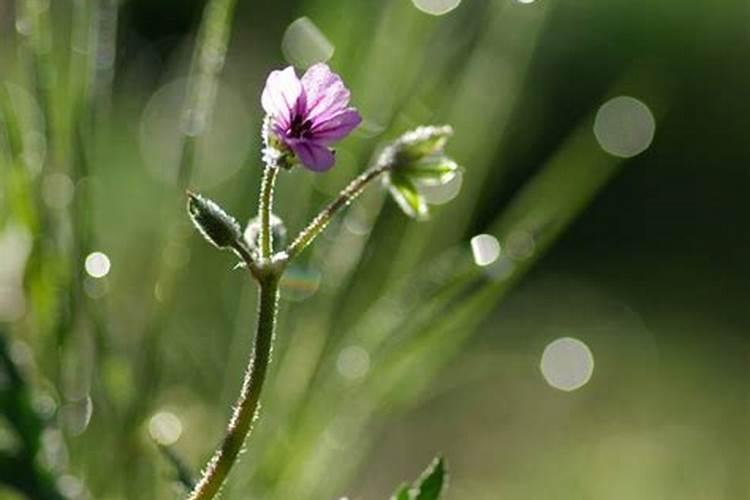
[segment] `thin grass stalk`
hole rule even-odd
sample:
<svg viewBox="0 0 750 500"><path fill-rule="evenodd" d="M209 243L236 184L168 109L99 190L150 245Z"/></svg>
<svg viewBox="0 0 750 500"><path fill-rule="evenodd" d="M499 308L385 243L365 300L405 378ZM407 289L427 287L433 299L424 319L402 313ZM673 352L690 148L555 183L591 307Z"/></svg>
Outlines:
<svg viewBox="0 0 750 500"><path fill-rule="evenodd" d="M194 170L195 155L198 139L207 131L211 121L218 83L225 61L235 4L235 0L210 0L204 10L190 68L185 100L183 104L180 127L181 135L180 155L177 170L177 182L180 192L188 187ZM166 232L157 246L153 284L150 289L159 284L162 304L157 304L151 312L149 321L145 329L143 352L138 372L142 374L138 383L143 390L142 397L133 403L126 420L133 426L138 425L152 404L160 374L158 348L174 299L175 268L163 265L161 257L169 237L183 240L188 228L178 225L175 230L177 235Z"/></svg>

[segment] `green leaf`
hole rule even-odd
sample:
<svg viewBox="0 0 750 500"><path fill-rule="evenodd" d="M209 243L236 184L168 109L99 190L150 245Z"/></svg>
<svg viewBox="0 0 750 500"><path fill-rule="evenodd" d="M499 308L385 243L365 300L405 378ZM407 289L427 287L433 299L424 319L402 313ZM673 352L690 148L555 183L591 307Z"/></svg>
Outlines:
<svg viewBox="0 0 750 500"><path fill-rule="evenodd" d="M193 223L198 230L207 240L218 248L227 248L241 240L242 236L239 224L234 218L229 215L217 204L211 200L200 195L189 192L187 209Z"/></svg>
<svg viewBox="0 0 750 500"><path fill-rule="evenodd" d="M391 498L391 500L410 500L409 486L403 483L398 489Z"/></svg>
<svg viewBox="0 0 750 500"><path fill-rule="evenodd" d="M401 485L391 498L391 500L438 500L445 486L446 471L443 459L438 456L414 483L410 487L406 485Z"/></svg>
<svg viewBox="0 0 750 500"><path fill-rule="evenodd" d="M425 199L419 192L417 188L411 180L403 175L394 172L389 175L387 181L391 195L403 211L409 216L418 219L425 219L428 215L428 207Z"/></svg>
<svg viewBox="0 0 750 500"><path fill-rule="evenodd" d="M441 457L437 457L422 475L415 484L415 488L418 492L413 496L414 500L437 500L440 496L445 483L445 469L444 462Z"/></svg>

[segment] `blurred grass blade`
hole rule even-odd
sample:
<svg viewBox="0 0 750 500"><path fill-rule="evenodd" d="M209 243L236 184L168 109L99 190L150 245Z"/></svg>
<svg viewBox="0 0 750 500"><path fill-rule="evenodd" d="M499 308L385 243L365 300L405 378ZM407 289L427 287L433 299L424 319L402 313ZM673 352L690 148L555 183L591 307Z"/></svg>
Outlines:
<svg viewBox="0 0 750 500"><path fill-rule="evenodd" d="M232 19L236 0L211 0L205 7L198 40L193 55L182 119L183 143L179 166L178 181L181 187L185 187L189 182L193 168L195 139L204 133L210 123L217 92L218 82L225 61L231 30Z"/></svg>
<svg viewBox="0 0 750 500"><path fill-rule="evenodd" d="M406 345L400 345L384 361L386 365L377 370L380 375L375 383L389 400L394 399L403 403L416 397L437 370L444 365L501 299L538 260L619 169L623 161L603 152L596 143L591 131L590 120L586 120L572 135L542 170L525 185L502 214L491 224L489 233L497 237L508 255L498 260L495 266L480 269L476 266L466 271L475 275L475 283L464 298L452 307L444 309ZM412 381L410 390L405 380ZM418 370L420 377L412 376Z"/></svg>

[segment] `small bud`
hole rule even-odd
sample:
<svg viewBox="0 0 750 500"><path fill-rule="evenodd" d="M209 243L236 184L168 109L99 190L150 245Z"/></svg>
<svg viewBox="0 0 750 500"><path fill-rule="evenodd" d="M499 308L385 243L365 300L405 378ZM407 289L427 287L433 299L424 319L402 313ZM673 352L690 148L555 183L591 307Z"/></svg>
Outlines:
<svg viewBox="0 0 750 500"><path fill-rule="evenodd" d="M286 246L287 234L286 228L281 218L271 213L270 223L274 249L278 250ZM259 242L261 230L260 217L255 215L248 223L244 232L244 239L249 248L256 250L259 248Z"/></svg>
<svg viewBox="0 0 750 500"><path fill-rule="evenodd" d="M202 235L211 243L218 248L228 248L241 239L241 231L238 222L224 211L220 206L211 200L197 194L189 192L187 209L193 223Z"/></svg>
<svg viewBox="0 0 750 500"><path fill-rule="evenodd" d="M444 154L443 150L453 131L450 126L423 126L404 134L385 149L378 159L378 164L390 167L384 180L395 200L406 214L414 218L423 219L427 217L428 211L426 200L419 190L419 185L443 185L454 179L461 169L455 162Z"/></svg>

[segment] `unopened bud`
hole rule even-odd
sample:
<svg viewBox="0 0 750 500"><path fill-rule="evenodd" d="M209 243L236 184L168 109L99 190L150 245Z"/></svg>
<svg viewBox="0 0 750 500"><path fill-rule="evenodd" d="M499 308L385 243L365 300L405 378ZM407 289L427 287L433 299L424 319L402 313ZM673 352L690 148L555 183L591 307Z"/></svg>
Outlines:
<svg viewBox="0 0 750 500"><path fill-rule="evenodd" d="M270 224L274 249L281 249L286 245L287 235L286 228L281 218L271 213ZM249 248L256 250L259 248L259 242L261 230L260 216L254 216L248 223L244 232L244 239Z"/></svg>
<svg viewBox="0 0 750 500"><path fill-rule="evenodd" d="M445 155L443 150L453 131L450 126L423 126L404 134L385 149L379 158L378 164L389 167L384 181L394 199L406 214L413 218L424 219L428 214L427 202L419 189L419 185L443 185L454 179L461 169L454 161Z"/></svg>
<svg viewBox="0 0 750 500"><path fill-rule="evenodd" d="M187 210L194 225L205 238L216 247L221 249L233 246L241 237L241 231L238 222L224 211L220 206L211 200L195 193L188 193L188 201Z"/></svg>

